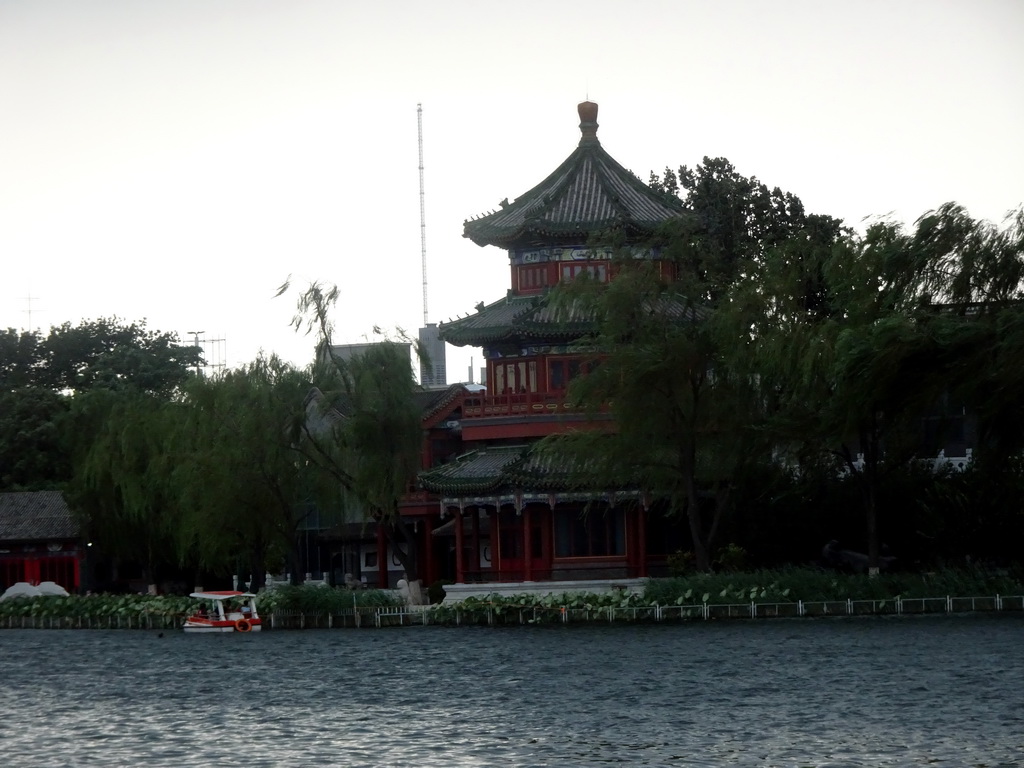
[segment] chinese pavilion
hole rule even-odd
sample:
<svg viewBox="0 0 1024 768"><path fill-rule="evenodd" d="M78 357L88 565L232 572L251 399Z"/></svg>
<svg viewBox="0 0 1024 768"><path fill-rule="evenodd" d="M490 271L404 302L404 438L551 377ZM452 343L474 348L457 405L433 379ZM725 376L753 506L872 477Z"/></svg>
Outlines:
<svg viewBox="0 0 1024 768"><path fill-rule="evenodd" d="M593 324L587 318L558 316L548 301L550 288L585 273L601 283L614 277L610 251L590 244L597 233L615 232L636 258L651 259L668 278L672 265L659 262L657 252L641 247L661 224L681 214L681 206L650 188L605 152L597 137L597 104L587 101L579 105L581 137L578 147L552 174L513 202L502 201L500 209L464 223L464 236L481 246L497 246L508 251L511 285L506 295L469 315L439 326L440 337L456 346L482 346L487 368L487 391L464 396L460 422L464 455L421 473L421 487L441 497L442 516L450 519L432 532L435 537L454 537L456 583L625 579L647 576L651 559L668 552L650 552L651 526L643 500L635 493L628 499L615 489L574 485L569 474L530 448L542 437L570 430L600 427L593 416L573 412L566 401L567 385L585 369L587 354L577 343Z"/></svg>

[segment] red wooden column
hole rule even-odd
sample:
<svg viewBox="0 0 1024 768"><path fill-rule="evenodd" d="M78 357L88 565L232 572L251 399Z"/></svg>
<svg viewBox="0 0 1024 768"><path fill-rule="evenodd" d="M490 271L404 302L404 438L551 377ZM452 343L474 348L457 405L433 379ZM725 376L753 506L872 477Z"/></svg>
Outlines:
<svg viewBox="0 0 1024 768"><path fill-rule="evenodd" d="M377 533L378 575L378 589L389 589L388 576L388 564L387 541L383 523L378 520Z"/></svg>
<svg viewBox="0 0 1024 768"><path fill-rule="evenodd" d="M472 545L473 553L470 565L471 572L476 574L476 581L481 581L480 568L481 570L480 560L480 507L476 506L474 510L471 522L472 524Z"/></svg>
<svg viewBox="0 0 1024 768"><path fill-rule="evenodd" d="M524 577L524 581L533 581L532 561L533 557L532 547L531 524L531 509L529 505L525 505L522 511L523 529Z"/></svg>
<svg viewBox="0 0 1024 768"><path fill-rule="evenodd" d="M647 510L645 505L641 505L638 509L637 520L637 542L638 568L637 575L642 578L648 575L646 536Z"/></svg>
<svg viewBox="0 0 1024 768"><path fill-rule="evenodd" d="M492 519L491 528L491 537L490 541L491 549L492 580L502 582L500 542L500 505L495 508Z"/></svg>
<svg viewBox="0 0 1024 768"><path fill-rule="evenodd" d="M455 514L456 561L456 583L465 583L464 564L464 539L461 508Z"/></svg>
<svg viewBox="0 0 1024 768"><path fill-rule="evenodd" d="M545 574L541 577L550 580L552 577L553 553L553 509L550 507L543 511L541 515L542 524L541 529L541 543L542 549L541 558L544 564L544 570Z"/></svg>
<svg viewBox="0 0 1024 768"><path fill-rule="evenodd" d="M432 518L428 516L423 518L425 533L423 541L424 543L422 551L423 555L422 572L423 582L428 585L436 580L434 573L433 538L433 525Z"/></svg>

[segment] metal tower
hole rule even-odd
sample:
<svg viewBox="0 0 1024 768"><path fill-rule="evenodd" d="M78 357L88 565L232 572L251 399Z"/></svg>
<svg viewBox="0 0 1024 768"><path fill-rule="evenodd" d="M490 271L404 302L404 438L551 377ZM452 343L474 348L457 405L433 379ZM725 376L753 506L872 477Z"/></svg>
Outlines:
<svg viewBox="0 0 1024 768"><path fill-rule="evenodd" d="M425 208L424 175L423 146L422 123L422 105L418 102L417 108L419 167L420 225L421 237L422 292L423 296L423 323L425 327L428 322L428 299L427 276L426 241Z"/></svg>

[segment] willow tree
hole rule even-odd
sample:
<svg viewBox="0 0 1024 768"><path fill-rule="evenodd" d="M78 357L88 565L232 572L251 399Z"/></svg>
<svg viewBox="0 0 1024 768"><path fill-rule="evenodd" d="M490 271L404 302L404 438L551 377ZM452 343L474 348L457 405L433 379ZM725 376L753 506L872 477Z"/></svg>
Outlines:
<svg viewBox="0 0 1024 768"><path fill-rule="evenodd" d="M1024 448L1024 413L1020 407L1019 393L1024 389L1024 208L1011 212L1001 226L971 218L963 207L951 202L919 218L910 244L918 259L926 265L924 289L938 315L960 343L950 374L950 387L971 409L978 421L978 452L989 460L1003 462L1018 457Z"/></svg>
<svg viewBox="0 0 1024 768"><path fill-rule="evenodd" d="M770 259L747 288L767 309L754 331L754 349L765 394L778 405L773 430L778 448L797 454L829 451L858 485L862 498L869 569L880 568L883 521L879 517L881 480L888 474L905 470L912 461L936 455L940 445L922 445L922 422L945 399L973 399L981 414L992 404L978 396L992 380L1007 382L1006 372L1021 368L1011 362L1015 334L1008 334L1004 347L994 343L993 325L984 318L1020 307L1006 292L1020 291L1020 240L1009 244L998 230L969 218L957 206L947 206L920 219L911 233L898 224L883 221L802 263L800 270L784 258ZM807 304L806 274L816 275L813 304ZM1000 355L1000 363L985 365L990 355Z"/></svg>
<svg viewBox="0 0 1024 768"><path fill-rule="evenodd" d="M644 265L625 260L616 265L616 278L607 286L592 285L588 296L582 283L566 293L574 304L582 301L597 316L597 332L588 340L594 353L588 372L570 382L569 396L577 407L587 408L595 415L610 410L615 426L608 431L582 431L546 438L543 449L580 468L613 488L635 488L667 503L669 511L684 515L690 535L695 568L710 570L715 543L745 461L756 454L756 401L748 384L721 351L722 319L697 296L687 295L681 286L667 284Z"/></svg>
<svg viewBox="0 0 1024 768"><path fill-rule="evenodd" d="M170 478L174 457L166 450L181 416L181 404L139 392L100 389L74 397L66 428L70 433L73 476L68 491L72 506L80 512L86 530L100 552L117 560L141 563L147 583L155 583L161 567L174 563L174 536L180 523L177 490Z"/></svg>
<svg viewBox="0 0 1024 768"><path fill-rule="evenodd" d="M178 525L174 534L176 550L182 563L222 575L249 571L253 580L252 589L261 586L269 563L277 566L294 560L297 530L308 511L318 478L296 449L297 434L304 417L304 401L309 388L307 376L275 357L260 356L253 362L215 378L195 378L185 390L180 420L168 449L176 458L170 476L177 493Z"/></svg>
<svg viewBox="0 0 1024 768"><path fill-rule="evenodd" d="M584 279L560 289L553 302L566 318L586 315L593 321L593 332L579 341L593 350L594 366L570 385L570 397L594 411L611 410L615 428L608 434L571 434L547 440L546 450L579 458L618 485L643 489L686 517L696 568L707 571L712 565L715 543L739 489L755 462L767 462L772 448L763 428L764 404L749 354L753 342L750 330L762 308L756 301L743 301L739 289L748 275L757 272L780 244L801 238L817 248L829 248L842 234L837 221L806 214L800 199L740 174L726 159L705 159L702 165L652 177L651 184L666 194L683 193L684 216L668 224L649 244L659 260L671 264L672 281L666 281L648 261L635 259L626 248L611 269L615 277L606 285ZM613 237L596 245L616 245Z"/></svg>
<svg viewBox="0 0 1024 768"><path fill-rule="evenodd" d="M401 341L395 342L375 328L381 340L348 359L338 354L332 343L334 329L329 314L340 296L337 287L314 283L299 295L294 326L316 336L316 362L313 368L313 395L297 448L343 494L345 504L359 513L364 521L380 525L404 569L414 594L419 581L419 561L415 529L400 515L399 504L403 496L413 488L419 467L422 436L421 415L414 399L416 383L407 348L416 345L399 331ZM279 296L290 289L287 281L279 290Z"/></svg>

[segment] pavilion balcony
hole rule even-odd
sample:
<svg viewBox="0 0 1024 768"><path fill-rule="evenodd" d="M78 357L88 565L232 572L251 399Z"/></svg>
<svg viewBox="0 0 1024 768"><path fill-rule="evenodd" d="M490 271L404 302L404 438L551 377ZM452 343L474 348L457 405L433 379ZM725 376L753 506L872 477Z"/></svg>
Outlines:
<svg viewBox="0 0 1024 768"><path fill-rule="evenodd" d="M505 417L522 417L551 415L562 413L579 413L579 409L574 408L566 399L563 392L550 393L534 392L497 395L480 394L467 396L464 401L462 414L464 419L471 419Z"/></svg>
<svg viewBox="0 0 1024 768"><path fill-rule="evenodd" d="M549 393L532 393L528 392L502 395L477 394L468 396L463 401L461 426L463 441L526 439L538 438L572 429L606 429L612 423L610 414L601 414L597 416L568 402L563 392Z"/></svg>

